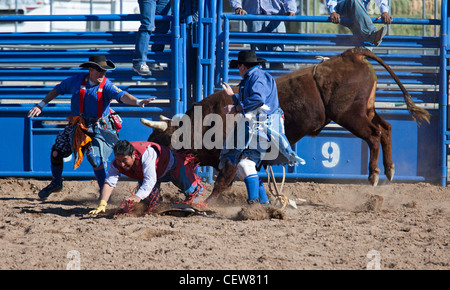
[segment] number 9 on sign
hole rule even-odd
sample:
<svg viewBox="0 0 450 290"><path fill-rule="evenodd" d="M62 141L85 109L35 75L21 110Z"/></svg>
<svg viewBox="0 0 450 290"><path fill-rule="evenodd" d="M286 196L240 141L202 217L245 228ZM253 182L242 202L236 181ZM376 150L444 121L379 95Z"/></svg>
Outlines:
<svg viewBox="0 0 450 290"><path fill-rule="evenodd" d="M323 144L322 149L322 155L326 159L322 161L323 166L327 168L331 168L336 166L338 164L340 157L340 149L338 145L334 142L327 142Z"/></svg>

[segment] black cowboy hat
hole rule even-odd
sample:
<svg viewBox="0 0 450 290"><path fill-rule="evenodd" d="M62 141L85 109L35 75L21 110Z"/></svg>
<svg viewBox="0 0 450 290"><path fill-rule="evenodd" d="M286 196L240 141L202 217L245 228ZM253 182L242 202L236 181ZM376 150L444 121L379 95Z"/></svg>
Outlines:
<svg viewBox="0 0 450 290"><path fill-rule="evenodd" d="M106 59L104 55L94 55L90 57L89 56L89 61L84 63L80 64L80 67L84 67L86 68L91 67L96 69L105 70L114 70L115 68L115 64L111 61Z"/></svg>
<svg viewBox="0 0 450 290"><path fill-rule="evenodd" d="M246 50L244 51L240 51L238 54L238 59L236 60L231 60L229 64L230 69L231 68L237 68L239 63L240 64L258 64L263 63L267 60L266 59L258 58L257 59L255 51L251 50Z"/></svg>

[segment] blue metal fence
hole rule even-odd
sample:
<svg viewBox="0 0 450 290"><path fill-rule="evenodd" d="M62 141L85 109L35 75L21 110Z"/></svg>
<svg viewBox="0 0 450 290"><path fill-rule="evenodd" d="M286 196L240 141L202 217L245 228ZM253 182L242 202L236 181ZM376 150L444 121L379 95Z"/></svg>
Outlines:
<svg viewBox="0 0 450 290"><path fill-rule="evenodd" d="M441 20L442 18L441 28L440 63L439 63L441 72L439 85L440 87L440 132L439 130L440 142L441 171L440 173L442 185L447 185L448 181L448 164L447 159L448 153L448 149L450 145L450 125L448 122L448 105L449 101L448 94L449 68L450 46L448 34L449 32L450 12L450 8L448 5L448 1L442 1L441 12Z"/></svg>
<svg viewBox="0 0 450 290"><path fill-rule="evenodd" d="M25 114L59 81L79 72L78 65L93 53L104 54L118 65L117 69L106 76L122 88L139 98L156 96L159 102L144 109L113 104L114 109L120 113L125 123L120 135L122 139L145 140L151 131L140 125L139 118L157 119L160 114L168 116L184 112L191 102L200 100L220 88L221 81L236 82L240 79L236 71L228 69L228 60L237 58L237 52L257 43L283 43L289 48L281 52L257 52L270 62L283 62L288 70L268 70L275 76L318 62L314 56L332 56L353 45L351 35L298 33L268 34L230 31L230 21L277 19L283 21L310 22L329 22L328 16L282 16L250 15L242 16L224 13L222 9L222 1L199 0L195 10L183 9L195 2L175 0L172 16L157 16L157 21L171 21L171 29L169 35L156 35L150 40L167 45L163 53L149 54L150 61L167 63L166 71L143 78L131 71L131 58L136 32L61 32L39 33L0 33L0 123L7 141L1 142L0 149L5 155L0 164L0 176L50 176L50 147L69 113L68 97L62 95L45 108L41 117L28 119ZM444 186L447 181L447 148L450 144L447 120L448 44L448 1L442 1L442 19L415 19L395 18L392 25L405 24L438 25L441 29L441 35L436 37L386 36L381 46L373 50L389 64L407 87L415 102L426 107L432 114L431 125L416 126L405 109L401 93L389 75L374 62L379 84L376 101L379 114L392 124L393 155L396 166L396 180L438 181ZM307 160L307 165L288 169L287 178L338 178L367 179L367 145L344 129L330 125L316 138L305 137L294 146L298 154ZM135 21L139 15L117 15L104 15L0 16L1 21ZM64 174L69 177L92 177L92 169L85 163L76 171L72 169L72 163L68 161ZM204 168L201 173L212 181L212 171ZM277 175L281 173L280 167L275 169Z"/></svg>
<svg viewBox="0 0 450 290"><path fill-rule="evenodd" d="M0 151L9 153L3 155L0 167L0 176L21 176L44 177L50 176L50 149L57 134L67 123L66 117L70 115L69 95L60 96L46 106L40 116L31 119L27 118L27 112L47 94L56 84L64 79L80 72L79 64L86 61L91 54L103 54L114 62L117 68L106 76L120 88L139 98L157 97L157 101L142 109L113 102L112 107L124 120L123 129L119 132L120 138L131 140L146 140L151 131L141 125L139 119L143 117L150 119L158 119L160 114L168 117L185 112L187 95L186 82L186 21L180 13L181 1L175 0L172 16L156 16L156 21L171 21L171 29L167 35L152 35L151 43L165 44L165 51L157 53L149 52L149 62L159 62L168 65L163 72L155 72L150 76L140 76L131 71L131 61L137 32L102 31L95 32L0 33L0 119L4 140L0 145ZM27 16L9 15L0 17L0 21L130 21L139 19L139 15L59 15ZM77 170L73 170L73 161L66 159L65 177L93 177L92 169L86 161Z"/></svg>
<svg viewBox="0 0 450 290"><path fill-rule="evenodd" d="M378 80L377 98L377 112L386 120L392 124L392 150L396 171L395 180L433 181L446 185L447 173L447 153L441 137L443 129L448 134L446 120L446 93L442 89L446 79L441 61L446 58L446 51L440 50L442 37L402 36L386 36L380 46L374 49L375 53L385 60L394 70L401 81L408 89L416 103L425 107L432 115L430 125L424 124L420 127L411 119L406 109L401 92L390 75L375 62L370 61L375 67ZM257 51L258 56L266 59L267 63L282 62L288 70L274 70L267 68L272 75L277 76L306 65L312 65L319 62L314 56L331 56L357 44L351 35L312 34L306 33L252 33L244 31L231 31L231 21L274 20L305 22L329 22L329 17L315 16L294 16L238 15L217 11L221 23L218 27L218 35L215 86L218 90L222 81L236 84L241 78L236 69L229 69L228 64L231 59L236 59L239 50L248 49L251 44L285 44L285 51ZM368 147L363 140L357 138L341 127L331 124L317 137L305 137L294 146L297 154L306 160L306 166L288 167L287 177L298 178L329 179L366 179L368 175ZM392 25L403 24L440 25L442 30L446 31L440 19L417 19L395 18ZM279 166L275 171L276 176L281 176L283 170ZM444 3L442 17L446 20L446 3ZM380 168L383 173L382 163L380 159ZM262 170L261 175L266 175Z"/></svg>

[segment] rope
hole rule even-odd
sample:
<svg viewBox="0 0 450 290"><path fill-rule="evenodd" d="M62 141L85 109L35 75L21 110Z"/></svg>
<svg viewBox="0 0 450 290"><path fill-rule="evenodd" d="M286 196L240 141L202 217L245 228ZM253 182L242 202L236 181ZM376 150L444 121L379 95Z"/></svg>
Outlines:
<svg viewBox="0 0 450 290"><path fill-rule="evenodd" d="M273 171L272 166L268 165L267 168L265 168L267 176L268 176L268 184L269 192L274 196L276 201L279 201L282 206L281 207L282 211L285 208L288 203L288 199L282 192L283 186L284 188L285 176L285 168L283 165L283 176L282 180L281 189L278 189L277 182L276 184L275 176ZM272 180L275 190L275 194L272 188L271 183L271 179ZM270 175L269 173L270 170Z"/></svg>

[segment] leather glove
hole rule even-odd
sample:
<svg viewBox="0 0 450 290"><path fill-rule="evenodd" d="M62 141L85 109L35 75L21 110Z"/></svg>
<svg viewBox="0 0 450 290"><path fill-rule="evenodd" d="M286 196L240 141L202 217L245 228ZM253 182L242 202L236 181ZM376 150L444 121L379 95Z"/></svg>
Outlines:
<svg viewBox="0 0 450 290"><path fill-rule="evenodd" d="M101 200L97 208L95 209L90 211L89 214L91 214L95 215L101 213L105 213L107 202L103 200Z"/></svg>

